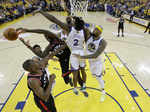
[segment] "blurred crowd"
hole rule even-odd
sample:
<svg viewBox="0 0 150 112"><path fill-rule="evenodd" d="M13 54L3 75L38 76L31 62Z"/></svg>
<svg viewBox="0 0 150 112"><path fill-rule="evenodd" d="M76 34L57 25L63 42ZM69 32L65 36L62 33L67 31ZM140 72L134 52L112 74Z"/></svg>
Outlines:
<svg viewBox="0 0 150 112"><path fill-rule="evenodd" d="M32 12L38 8L38 6L42 7L44 9L42 10L53 11L63 11L63 7L62 9L60 2L62 0L0 0L0 24L10 21L11 21L20 17L27 14Z"/></svg>
<svg viewBox="0 0 150 112"><path fill-rule="evenodd" d="M121 0L123 1L119 0L112 0L105 3L105 8L109 14L114 15L112 16L118 17L122 14L127 14L131 16L135 16L141 18L146 19L150 18L150 0L149 1L147 0L147 2L145 2L142 0Z"/></svg>
<svg viewBox="0 0 150 112"><path fill-rule="evenodd" d="M69 0L63 0L66 5L66 7L63 7L63 5L62 0L0 0L0 24L11 21L29 13L30 13L37 9L38 6L42 7L43 10L50 11L64 11L68 6L68 10L70 6L69 4ZM119 17L122 13L132 15L142 18L150 18L150 1L149 3L145 3L141 1L143 0L88 0L88 5L87 10L90 11L105 11L105 10L110 14L116 17ZM79 0L81 1L83 0Z"/></svg>

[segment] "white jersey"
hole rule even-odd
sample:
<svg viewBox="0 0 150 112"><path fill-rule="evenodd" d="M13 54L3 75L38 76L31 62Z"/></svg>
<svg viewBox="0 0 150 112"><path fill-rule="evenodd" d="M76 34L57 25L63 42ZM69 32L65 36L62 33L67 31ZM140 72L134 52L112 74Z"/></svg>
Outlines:
<svg viewBox="0 0 150 112"><path fill-rule="evenodd" d="M84 51L84 44L85 40L84 35L84 31L83 30L77 31L73 26L71 30L71 31L68 36L67 39L67 41L66 42L71 51L72 54L76 54L83 55Z"/></svg>
<svg viewBox="0 0 150 112"><path fill-rule="evenodd" d="M96 57L98 58L88 59L90 65L90 69L91 73L97 75L97 76L101 75L102 71L104 66L103 65L102 57L100 56ZM92 37L90 38L89 38L86 44L86 51L87 55L90 55L95 53L99 47L99 45L102 40L102 38L101 38L97 40L93 40L93 37Z"/></svg>
<svg viewBox="0 0 150 112"><path fill-rule="evenodd" d="M86 45L86 54L89 55L94 54L97 50L99 47L99 45L102 40L102 38L100 38L97 40L93 40L93 37L90 37L87 42ZM101 56L99 56L95 59L89 59L92 60L98 60L96 59L101 60Z"/></svg>

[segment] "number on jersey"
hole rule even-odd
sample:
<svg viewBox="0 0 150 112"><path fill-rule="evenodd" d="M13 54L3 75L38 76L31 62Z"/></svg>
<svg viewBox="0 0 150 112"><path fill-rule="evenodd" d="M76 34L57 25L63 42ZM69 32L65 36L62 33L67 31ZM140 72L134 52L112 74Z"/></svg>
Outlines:
<svg viewBox="0 0 150 112"><path fill-rule="evenodd" d="M78 39L74 39L74 44L72 45L77 46L79 45L79 40Z"/></svg>

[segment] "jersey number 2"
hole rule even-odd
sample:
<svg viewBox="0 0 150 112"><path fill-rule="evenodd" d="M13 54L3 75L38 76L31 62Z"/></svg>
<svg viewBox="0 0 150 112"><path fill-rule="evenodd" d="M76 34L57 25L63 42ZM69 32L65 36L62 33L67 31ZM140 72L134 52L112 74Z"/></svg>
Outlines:
<svg viewBox="0 0 150 112"><path fill-rule="evenodd" d="M74 40L74 44L72 45L77 46L79 45L79 41L80 40L76 39Z"/></svg>

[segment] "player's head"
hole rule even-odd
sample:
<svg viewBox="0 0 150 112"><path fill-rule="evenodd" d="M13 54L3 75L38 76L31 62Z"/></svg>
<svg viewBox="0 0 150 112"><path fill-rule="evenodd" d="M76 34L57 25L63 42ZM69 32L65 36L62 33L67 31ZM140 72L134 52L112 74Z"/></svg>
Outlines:
<svg viewBox="0 0 150 112"><path fill-rule="evenodd" d="M36 73L37 71L41 69L41 67L40 63L31 59L27 60L23 63L23 68L27 71L32 73Z"/></svg>
<svg viewBox="0 0 150 112"><path fill-rule="evenodd" d="M42 51L40 46L36 44L36 45L33 46L34 51L37 53L41 53Z"/></svg>
<svg viewBox="0 0 150 112"><path fill-rule="evenodd" d="M36 56L34 56L33 55L32 60L38 63L40 63L40 68L45 68L46 67L45 63L43 66L42 63L39 62L41 61L40 57ZM48 66L48 63L47 64Z"/></svg>
<svg viewBox="0 0 150 112"><path fill-rule="evenodd" d="M121 18L123 18L123 15L121 15Z"/></svg>
<svg viewBox="0 0 150 112"><path fill-rule="evenodd" d="M40 58L36 56L33 56L32 59L33 60L37 62L40 62Z"/></svg>
<svg viewBox="0 0 150 112"><path fill-rule="evenodd" d="M46 40L49 42L53 41L53 38L50 38L49 35L44 35Z"/></svg>
<svg viewBox="0 0 150 112"><path fill-rule="evenodd" d="M84 24L85 24L83 20L81 19L83 18L77 17L73 17L74 21L74 25L76 30L79 31L83 29L84 28Z"/></svg>
<svg viewBox="0 0 150 112"><path fill-rule="evenodd" d="M93 36L96 37L100 37L101 33L102 35L103 29L101 26L97 25L96 25L93 31Z"/></svg>
<svg viewBox="0 0 150 112"><path fill-rule="evenodd" d="M66 23L69 25L72 24L72 19L69 15L66 19Z"/></svg>

